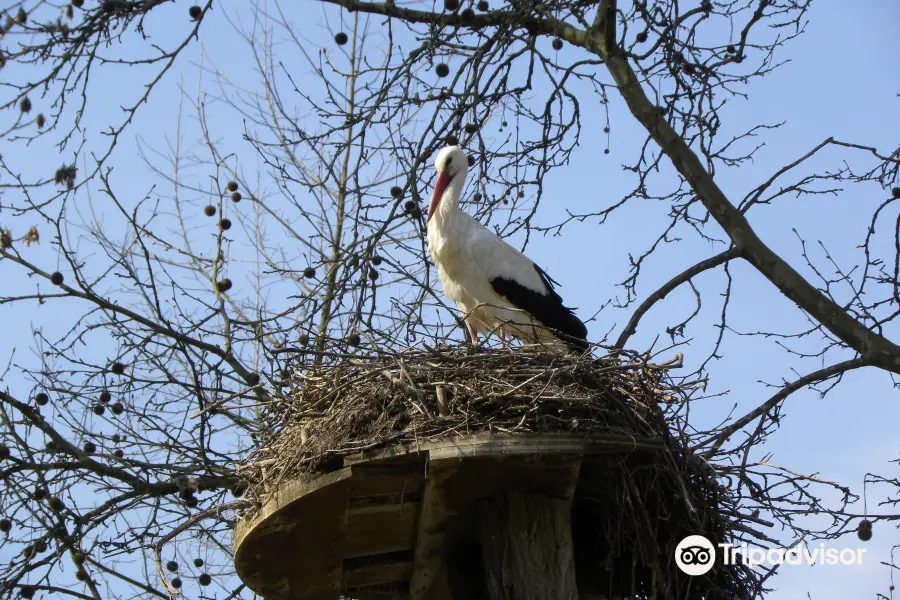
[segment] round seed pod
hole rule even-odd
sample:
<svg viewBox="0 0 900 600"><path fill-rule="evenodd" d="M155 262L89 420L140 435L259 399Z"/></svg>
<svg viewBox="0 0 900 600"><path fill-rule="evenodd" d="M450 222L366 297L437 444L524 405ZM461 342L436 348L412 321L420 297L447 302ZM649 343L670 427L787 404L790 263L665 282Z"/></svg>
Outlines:
<svg viewBox="0 0 900 600"><path fill-rule="evenodd" d="M479 0L478 4L477 2L477 7L479 11L485 12L489 10L489 4L487 0Z"/></svg>
<svg viewBox="0 0 900 600"><path fill-rule="evenodd" d="M82 569L78 568L80 569L77 569L75 574L77 579L80 581L85 581L88 579L88 575L86 571Z"/></svg>
<svg viewBox="0 0 900 600"><path fill-rule="evenodd" d="M0 460L5 460L11 457L11 452L9 448L5 445L4 444L0 444Z"/></svg>
<svg viewBox="0 0 900 600"><path fill-rule="evenodd" d="M171 586L176 589L180 589L182 586L182 582L180 578L176 577L174 577L170 582Z"/></svg>
<svg viewBox="0 0 900 600"><path fill-rule="evenodd" d="M111 368L112 373L119 375L122 375L125 371L125 365L122 363L117 361L112 363Z"/></svg>
<svg viewBox="0 0 900 600"><path fill-rule="evenodd" d="M124 457L124 452L122 449L118 448L113 451L113 455L120 459Z"/></svg>
<svg viewBox="0 0 900 600"><path fill-rule="evenodd" d="M83 551L79 550L73 554L73 561L76 565L81 566L86 560L86 555Z"/></svg>
<svg viewBox="0 0 900 600"><path fill-rule="evenodd" d="M891 190L893 198L895 198L900 199L900 187L895 187Z"/></svg>
<svg viewBox="0 0 900 600"><path fill-rule="evenodd" d="M233 192L230 197L233 202L236 203L240 202L242 198L242 195L238 192Z"/></svg>
<svg viewBox="0 0 900 600"><path fill-rule="evenodd" d="M199 558L195 558L197 559L194 559L193 563L196 568L200 568L204 565L204 561Z"/></svg>
<svg viewBox="0 0 900 600"><path fill-rule="evenodd" d="M61 286L64 280L63 275L59 272L55 272L51 274L50 280L53 284L57 286Z"/></svg>
<svg viewBox="0 0 900 600"><path fill-rule="evenodd" d="M555 38L552 42L552 46L554 50L558 51L562 49L563 47L563 42L560 38Z"/></svg>
<svg viewBox="0 0 900 600"><path fill-rule="evenodd" d="M91 441L86 441L83 446L83 451L87 454L92 454L97 451L97 447L95 443Z"/></svg>
<svg viewBox="0 0 900 600"><path fill-rule="evenodd" d="M238 184L237 182L232 180L233 181L229 181L226 185L226 189L230 192L236 192L238 189Z"/></svg>
<svg viewBox="0 0 900 600"><path fill-rule="evenodd" d="M459 7L459 0L444 0L444 6L447 11L456 11Z"/></svg>
<svg viewBox="0 0 900 600"><path fill-rule="evenodd" d="M311 267L306 267L303 272L303 277L308 278L313 278L316 276L316 272L315 268Z"/></svg>
<svg viewBox="0 0 900 600"><path fill-rule="evenodd" d="M858 525L857 534L858 538L862 541L867 541L871 540L872 536L872 522L866 519L862 519Z"/></svg>
<svg viewBox="0 0 900 600"><path fill-rule="evenodd" d="M352 346L359 346L361 342L361 337L358 332L354 332L349 334L347 338L347 343Z"/></svg>
<svg viewBox="0 0 900 600"><path fill-rule="evenodd" d="M102 416L105 412L105 406L102 404L95 404L92 410L94 414L98 416Z"/></svg>
<svg viewBox="0 0 900 600"><path fill-rule="evenodd" d="M209 217L215 216L216 212L216 207L210 204L211 205L206 205L203 210L204 214Z"/></svg>
<svg viewBox="0 0 900 600"><path fill-rule="evenodd" d="M111 395L109 391L107 390L102 390L99 396L100 403L101 402L105 404L108 403L111 399Z"/></svg>
<svg viewBox="0 0 900 600"><path fill-rule="evenodd" d="M61 512L65 506L63 501L58 497L53 496L48 500L48 504L49 508L55 512Z"/></svg>
<svg viewBox="0 0 900 600"><path fill-rule="evenodd" d="M371 264L376 266L380 265L383 261L381 257L377 255L373 255L372 259L371 260Z"/></svg>
<svg viewBox="0 0 900 600"><path fill-rule="evenodd" d="M125 410L125 408L123 404L119 402L117 402L112 405L111 409L114 415L121 415Z"/></svg>
<svg viewBox="0 0 900 600"><path fill-rule="evenodd" d="M376 269L372 268L371 270L370 268L368 275L370 280L375 281L379 278L379 273Z"/></svg>
<svg viewBox="0 0 900 600"><path fill-rule="evenodd" d="M209 574L205 573L201 573L199 577L198 576L198 581L199 585L203 586L207 586L210 585L211 581L211 577Z"/></svg>
<svg viewBox="0 0 900 600"><path fill-rule="evenodd" d="M227 218L222 218L219 223L219 227L223 230L228 230L232 227L232 222Z"/></svg>
<svg viewBox="0 0 900 600"><path fill-rule="evenodd" d="M11 531L12 525L11 521L5 517L0 520L0 532L4 533L8 533Z"/></svg>
<svg viewBox="0 0 900 600"><path fill-rule="evenodd" d="M342 46L346 44L349 40L348 35L344 32L339 32L334 36L334 40L337 45Z"/></svg>
<svg viewBox="0 0 900 600"><path fill-rule="evenodd" d="M451 134L446 137L446 141L447 145L452 146L456 146L459 144L459 140L457 136Z"/></svg>
<svg viewBox="0 0 900 600"><path fill-rule="evenodd" d="M172 560L167 562L166 565L167 570L171 572L177 572L178 568L178 564L176 561Z"/></svg>
<svg viewBox="0 0 900 600"><path fill-rule="evenodd" d="M461 11L460 16L464 23L472 23L475 19L475 11L471 8L466 8Z"/></svg>
<svg viewBox="0 0 900 600"><path fill-rule="evenodd" d="M38 405L43 406L49 403L49 397L45 392L40 392L35 395L35 401Z"/></svg>
<svg viewBox="0 0 900 600"><path fill-rule="evenodd" d="M447 64L443 63L439 63L435 68L435 72L438 77L445 77L449 75L449 68Z"/></svg>
<svg viewBox="0 0 900 600"><path fill-rule="evenodd" d="M216 283L216 289L221 293L226 292L232 288L232 282L229 278L224 278Z"/></svg>
<svg viewBox="0 0 900 600"><path fill-rule="evenodd" d="M390 192L391 196L396 199L400 198L402 194L402 188L398 186L395 186L391 187Z"/></svg>
<svg viewBox="0 0 900 600"><path fill-rule="evenodd" d="M202 14L202 7L195 5L189 8L189 16L194 20L199 19Z"/></svg>

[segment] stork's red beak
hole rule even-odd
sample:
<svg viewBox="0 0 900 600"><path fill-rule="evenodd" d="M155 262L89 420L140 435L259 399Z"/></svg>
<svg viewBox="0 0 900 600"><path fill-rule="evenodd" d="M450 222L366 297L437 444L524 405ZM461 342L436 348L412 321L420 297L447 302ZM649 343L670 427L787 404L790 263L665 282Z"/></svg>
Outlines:
<svg viewBox="0 0 900 600"><path fill-rule="evenodd" d="M451 181L453 176L449 173L445 172L439 172L429 207L426 223L429 222L438 207L439 203Z"/></svg>

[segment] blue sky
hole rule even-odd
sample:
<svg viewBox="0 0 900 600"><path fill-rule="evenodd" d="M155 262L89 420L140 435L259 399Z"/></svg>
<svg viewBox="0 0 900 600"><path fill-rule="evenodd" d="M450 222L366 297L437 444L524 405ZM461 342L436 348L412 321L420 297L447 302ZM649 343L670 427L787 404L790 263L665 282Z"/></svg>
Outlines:
<svg viewBox="0 0 900 600"><path fill-rule="evenodd" d="M790 62L748 88L749 100L731 99L723 118L730 131L739 132L761 122L786 122L782 128L764 133L758 140L766 143L751 164L720 172L717 182L735 202L781 166L803 154L828 136L890 150L900 137L897 77L900 51L896 41L900 4L886 0L863 0L852 4L821 0L810 9L808 32L780 51ZM887 374L869 370L848 374L842 385L822 400L813 392L798 393L787 401L782 428L763 449L778 464L852 486L858 494L866 471L896 475L897 466L888 463L900 456L900 404ZM216 94L213 77L207 72L198 86L198 72L213 61L228 77L254 91L259 84L246 44L238 39L227 19L247 20L246 13L236 14L233 5L221 4L203 25L202 42L189 48L183 63L164 81L122 141L114 160L113 180L126 202L137 202L155 186L166 187L137 157L138 135L146 146L164 150L173 140L181 84L195 98L199 87ZM527 253L561 282L563 297L585 318L622 290L615 285L627 276L627 251L641 252L665 222L666 206L631 204L601 227L589 222L570 227L559 237L532 237ZM792 227L809 241L824 240L833 256L847 266L859 262L858 249L872 211L885 195L872 186L859 186L834 197L786 198L774 206L754 208L749 219L763 240L806 275ZM633 183L620 165L631 162L645 135L612 92L610 154L604 156L599 138L606 116L598 110L585 115L585 136L570 165L549 175L540 219L550 224L562 206L586 209L615 202ZM699 422L717 422L736 405L740 415L772 394L759 380L775 383L816 368L812 361L797 362L768 341L727 334L724 357L711 365L710 392L729 391L728 395L704 401L692 416ZM892 544L900 544L898 530L882 524L865 546L852 533L831 544L867 548L865 565L854 567L786 567L770 584L776 588L770 599L868 597L887 590L890 571L877 563L888 558ZM732 265L734 283L729 325L737 331L770 330L788 332L804 327L800 313L748 266ZM50 307L0 307L0 317L17 349L16 361L33 363L30 328L39 325L53 331L69 324L65 314L51 313ZM688 265L723 249L690 239L652 258L638 287L639 300ZM715 323L724 278L719 271L697 278L709 306L687 333L692 343L682 350L690 367L707 355L717 334ZM98 76L111 92L94 98L86 122L89 137L97 134L117 113L129 84L140 82L147 71L115 68ZM641 350L693 309L691 292L681 289L648 315L630 345ZM330 45L330 36L319 28L338 13L306 1L292 18L313 44ZM239 148L242 122L221 105L214 106L216 137ZM606 309L589 325L593 340L609 329L618 334L630 311ZM846 153L830 149L810 164L818 169L839 168ZM55 269L56 253L46 243L28 255ZM160 25L170 18L179 32L190 25L164 8L150 18ZM99 215L116 222L108 203L94 189L91 199ZM254 156L237 156L244 174L252 175L259 165ZM198 131L188 110L184 114L187 144ZM39 144L33 153L14 157L27 168L34 168ZM869 488L869 511L878 512L873 500L884 494ZM28 288L29 282L13 280L12 284ZM0 355L0 364L8 361L8 350ZM87 209L86 197L78 205Z"/></svg>

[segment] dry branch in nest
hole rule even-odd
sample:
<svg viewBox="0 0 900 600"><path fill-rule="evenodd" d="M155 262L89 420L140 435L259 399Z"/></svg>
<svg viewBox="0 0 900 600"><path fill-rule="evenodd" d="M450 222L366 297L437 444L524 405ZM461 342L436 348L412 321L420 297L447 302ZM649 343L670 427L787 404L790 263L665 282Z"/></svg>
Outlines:
<svg viewBox="0 0 900 600"><path fill-rule="evenodd" d="M719 484L711 467L701 458L692 454L678 435L673 408L685 400L685 391L673 383L666 370L680 364L680 358L663 365L651 365L640 355L622 352L599 359L535 352L519 348L508 351L484 351L473 355L461 350L413 351L390 355L362 356L314 371L293 373L289 393L270 406L268 433L240 472L259 506L285 481L313 477L342 467L346 456L400 449L415 453L417 445L475 434L579 433L630 442L631 450L584 459L572 508L573 530L580 590L629 597L690 598L752 598L759 578L743 566L713 568L707 575L692 578L678 571L673 557L677 543L690 534L704 535L715 544L733 540L729 516L737 513L734 497Z"/></svg>

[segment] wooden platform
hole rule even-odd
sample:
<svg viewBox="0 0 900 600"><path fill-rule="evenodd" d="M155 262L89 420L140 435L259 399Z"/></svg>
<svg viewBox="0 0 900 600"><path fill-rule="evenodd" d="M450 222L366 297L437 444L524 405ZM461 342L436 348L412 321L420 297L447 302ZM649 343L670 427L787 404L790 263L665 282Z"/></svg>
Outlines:
<svg viewBox="0 0 900 600"><path fill-rule="evenodd" d="M445 549L457 537L465 536L472 519L465 518L466 511L479 501L510 492L544 495L571 501L576 492L583 458L618 460L624 455L661 449L659 442L607 435L551 434L493 435L460 437L411 447L397 447L346 457L342 468L309 481L285 483L254 518L241 520L234 535L235 564L238 575L247 586L268 600L337 600L342 594L360 599L450 600L445 565Z"/></svg>

